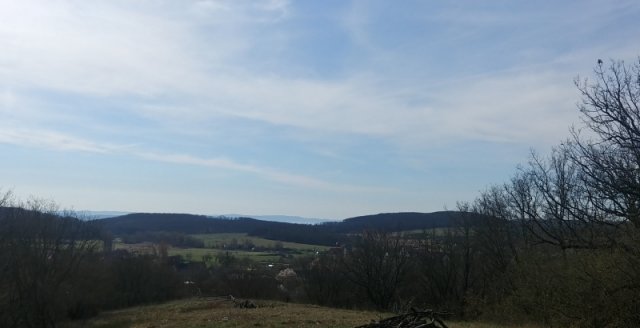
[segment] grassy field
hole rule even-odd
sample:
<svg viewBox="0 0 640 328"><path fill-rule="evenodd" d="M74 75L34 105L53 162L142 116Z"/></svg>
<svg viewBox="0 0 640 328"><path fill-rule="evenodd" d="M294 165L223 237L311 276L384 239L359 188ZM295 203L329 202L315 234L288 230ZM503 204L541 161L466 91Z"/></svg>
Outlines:
<svg viewBox="0 0 640 328"><path fill-rule="evenodd" d="M97 317L85 322L74 322L68 323L62 328L79 328L83 327L92 328L178 328L249 327L353 327L383 318L380 313L365 311L358 311L335 309L309 305L264 301L257 301L258 309L234 309L228 301L191 299L150 306L138 307L122 310L103 313ZM477 323L460 323L453 322L447 323L450 328L508 328L501 325ZM517 327L535 327L518 325Z"/></svg>
<svg viewBox="0 0 640 328"><path fill-rule="evenodd" d="M179 255L187 259L194 261L202 261L204 256L209 255L213 256L215 258L217 254L227 252L227 251L217 249L201 248L179 248L171 247L168 252L170 256ZM271 263L280 261L281 257L278 253L270 252L256 252L246 251L232 250L228 252L237 258L246 258L256 262L265 263Z"/></svg>
<svg viewBox="0 0 640 328"><path fill-rule="evenodd" d="M247 258L253 261L264 263L275 263L281 260L283 255L291 254L293 256L310 255L327 250L330 247L324 246L286 242L280 242L257 237L248 236L246 233L218 233L216 234L197 234L192 236L204 241L206 248L190 248L170 247L168 251L170 256L177 255L187 258L193 261L202 261L203 257L210 255L215 258L217 254L227 251L223 249L223 245L229 245L235 242L239 245L243 245L245 241L249 241L258 248L275 248L276 243L281 243L282 251L269 250L263 251L233 250L228 250L229 253L238 258ZM135 253L148 254L154 254L154 245L151 243L127 244L116 242L115 249L125 249Z"/></svg>
<svg viewBox="0 0 640 328"><path fill-rule="evenodd" d="M246 241L250 241L255 246L260 247L273 248L277 242L277 241L265 239L264 238L249 236L245 233L218 233L214 234L196 234L191 236L204 241L206 248L220 248L225 244L231 244L234 239L238 244L242 244ZM322 251L327 249L330 247L316 245L304 244L289 242L280 242L284 248L300 251Z"/></svg>
<svg viewBox="0 0 640 328"><path fill-rule="evenodd" d="M201 248L189 248L169 247L168 252L169 256L179 255L192 261L202 261L206 255L210 255L215 258L216 254L227 252L219 249ZM257 252L233 250L231 251L227 251L237 258L247 258L253 261L264 263L278 262L281 258L280 254L273 252ZM121 243L115 243L115 249L125 249L131 252L141 254L155 254L154 245L150 243L127 244Z"/></svg>

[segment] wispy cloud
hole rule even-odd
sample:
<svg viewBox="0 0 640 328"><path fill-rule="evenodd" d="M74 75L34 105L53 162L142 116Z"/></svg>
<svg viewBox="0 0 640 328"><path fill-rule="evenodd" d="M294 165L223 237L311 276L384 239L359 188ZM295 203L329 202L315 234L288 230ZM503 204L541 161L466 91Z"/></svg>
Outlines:
<svg viewBox="0 0 640 328"><path fill-rule="evenodd" d="M50 131L15 128L3 126L0 130L0 143L22 146L67 151L77 151L99 153L109 153L121 147L111 145L101 144L78 138L58 132Z"/></svg>
<svg viewBox="0 0 640 328"><path fill-rule="evenodd" d="M163 154L148 152L136 152L136 156L149 160L163 162L179 164L194 165L218 169L224 169L250 173L263 178L284 184L289 185L306 188L323 190L341 192L375 192L377 193L394 191L388 188L365 187L333 183L318 179L302 175L293 174L269 168L261 167L252 165L242 164L227 158L203 158L185 154Z"/></svg>
<svg viewBox="0 0 640 328"><path fill-rule="evenodd" d="M185 154L151 152L139 149L138 145L118 145L96 142L53 131L8 128L4 127L0 132L0 143L58 151L68 151L126 155L152 161L170 163L182 165L193 165L216 169L228 170L249 173L262 178L282 184L287 185L312 189L339 192L391 192L390 188L364 187L330 182L303 175L294 174L270 168L253 165L243 164L225 157L213 158L206 158Z"/></svg>
<svg viewBox="0 0 640 328"><path fill-rule="evenodd" d="M0 34L7 43L0 58L0 80L22 90L30 88L49 89L100 96L142 96L141 105L107 109L111 111L132 111L146 115L152 107L145 103L166 100L177 103L178 110L153 111L153 119L173 123L176 118L197 125L221 115L237 116L270 124L295 127L303 131L361 135L387 139L415 146L437 140L479 139L528 143L561 138L574 116L566 113L574 111L571 80L577 71L556 66L545 68L538 67L513 73L496 73L470 78L457 72L444 88L415 86L414 79L385 75L386 71L372 70L357 72L338 80L323 80L254 73L237 60L252 51L253 30L277 25L292 16L288 1L262 2L194 1L169 13L160 6L125 6L120 2L96 5L62 1L53 3L33 1L4 3L0 18ZM363 42L376 35L370 31L376 20L367 14L367 6L356 2L347 16L347 31ZM458 18L475 15L477 21L472 24L487 26L487 20L513 26L512 12L491 13L479 10L440 11L434 15L449 23ZM384 67L405 61L404 53L375 46L367 51ZM426 78L419 83L433 83L438 80ZM76 112L89 112L97 109L82 108Z"/></svg>
<svg viewBox="0 0 640 328"><path fill-rule="evenodd" d="M66 1L51 2L47 1L2 1L0 32L3 50L0 54L0 80L19 87L51 88L71 92L108 96L127 94L146 96L156 96L168 91L190 94L194 90L200 90L209 78L206 73L225 68L224 64L251 46L242 24L256 24L269 17L280 17L286 14L286 1L271 1L256 5L214 1L190 1L179 7L157 3L155 7L143 4L133 5L119 2L93 3Z"/></svg>
<svg viewBox="0 0 640 328"><path fill-rule="evenodd" d="M420 144L426 145L438 140L462 141L467 140L532 143L543 142L555 142L566 135L566 129L577 116L575 105L576 94L572 81L575 75L571 72L555 72L531 69L450 81L448 85L421 89L414 86L394 86L392 82L363 77L339 82L304 81L288 80L279 78L228 80L207 97L206 103L215 105L208 107L193 107L184 114L200 118L222 113L265 122L275 125L289 126L312 131L328 131L339 134L358 134L391 140L400 144L421 148Z"/></svg>

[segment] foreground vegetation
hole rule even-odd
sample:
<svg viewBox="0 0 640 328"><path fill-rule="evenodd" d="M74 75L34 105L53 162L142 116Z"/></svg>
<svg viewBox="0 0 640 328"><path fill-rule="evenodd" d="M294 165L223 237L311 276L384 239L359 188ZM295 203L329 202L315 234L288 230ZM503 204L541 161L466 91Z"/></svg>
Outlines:
<svg viewBox="0 0 640 328"><path fill-rule="evenodd" d="M257 301L258 309L244 309L234 308L228 301L218 300L205 300L191 299L183 301L176 301L158 305L138 307L104 313L95 318L86 321L67 323L64 328L124 328L145 327L168 328L225 327L319 327L350 328L369 323L373 320L378 320L390 315L367 311L344 310L301 304L296 304L268 301ZM474 322L452 322L447 324L451 328L507 328L507 326ZM533 328L536 326L519 325L516 327Z"/></svg>

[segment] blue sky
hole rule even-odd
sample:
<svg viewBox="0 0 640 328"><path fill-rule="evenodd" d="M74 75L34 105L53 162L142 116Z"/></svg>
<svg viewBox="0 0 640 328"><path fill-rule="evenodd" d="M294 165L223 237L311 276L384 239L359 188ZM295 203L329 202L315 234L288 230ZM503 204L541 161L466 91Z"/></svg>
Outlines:
<svg viewBox="0 0 640 328"><path fill-rule="evenodd" d="M0 1L0 187L23 197L31 195L54 200L64 207L79 210L111 210L161 212L279 214L335 219L371 213L405 211L435 211L454 207L457 201L470 200L490 184L506 181L520 163L525 163L531 148L544 153L567 136L568 126L581 124L576 106L580 98L573 84L575 77L589 77L598 58L635 61L640 53L640 1L160 1Z"/></svg>

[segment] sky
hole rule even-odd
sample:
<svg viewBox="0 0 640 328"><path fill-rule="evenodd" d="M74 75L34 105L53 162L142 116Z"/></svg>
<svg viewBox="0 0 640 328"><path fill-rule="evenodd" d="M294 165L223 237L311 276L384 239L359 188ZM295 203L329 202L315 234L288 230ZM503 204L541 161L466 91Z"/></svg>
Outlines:
<svg viewBox="0 0 640 328"><path fill-rule="evenodd" d="M533 150L544 153L568 136L568 127L582 124L576 105L580 99L573 80L591 77L597 59L635 61L640 54L640 1L602 1L476 1L294 1L142 0L136 1L0 0L0 190L11 190L18 196L50 199L67 209L220 214L289 215L333 219L385 212L415 211L428 212L455 208L457 201L469 201L488 186L507 181Z"/></svg>

